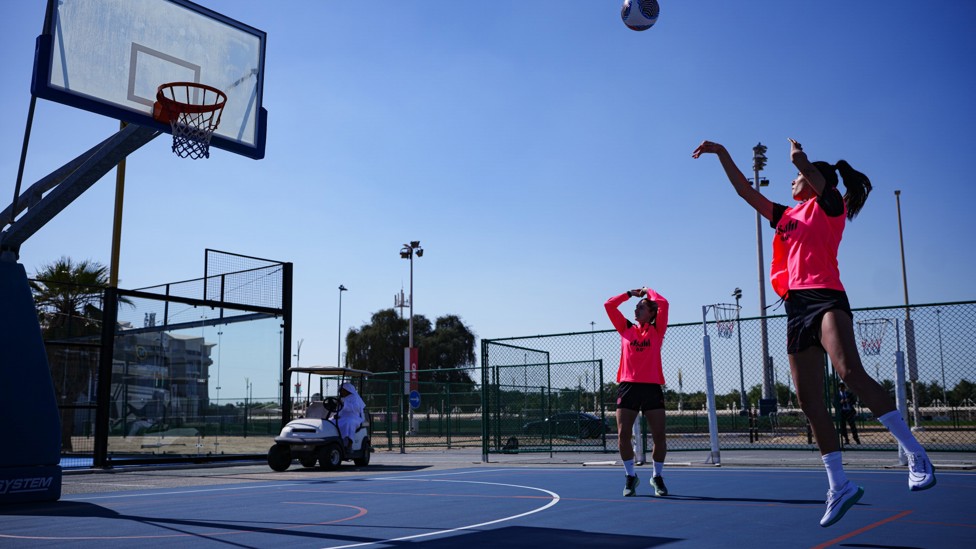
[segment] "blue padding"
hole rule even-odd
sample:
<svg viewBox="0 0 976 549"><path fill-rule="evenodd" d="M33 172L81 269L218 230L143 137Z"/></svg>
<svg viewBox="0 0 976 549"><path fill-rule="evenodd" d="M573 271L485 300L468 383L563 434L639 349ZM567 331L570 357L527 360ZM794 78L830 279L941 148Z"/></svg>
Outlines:
<svg viewBox="0 0 976 549"><path fill-rule="evenodd" d="M32 467L0 467L0 504L15 503L35 501L55 501L60 498L62 485L62 471L60 466L36 466Z"/></svg>
<svg viewBox="0 0 976 549"><path fill-rule="evenodd" d="M3 449L0 453L0 478L4 478L3 467L57 466L60 459L60 420L55 394L33 299L24 267L16 263L0 261L0 348L0 439L3 443Z"/></svg>

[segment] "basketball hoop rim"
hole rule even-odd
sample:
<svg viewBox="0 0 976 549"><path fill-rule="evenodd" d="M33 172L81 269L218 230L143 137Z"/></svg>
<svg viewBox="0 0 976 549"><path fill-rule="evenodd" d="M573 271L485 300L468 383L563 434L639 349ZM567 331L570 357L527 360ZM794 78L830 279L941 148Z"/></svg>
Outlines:
<svg viewBox="0 0 976 549"><path fill-rule="evenodd" d="M179 81L162 84L157 88L156 100L160 107L157 119L164 122L170 121L160 119L164 114L173 113L199 114L218 111L223 108L227 99L227 95L222 91L212 86L194 82ZM175 88L180 86L200 89L214 93L218 100L211 104L195 104L185 103L165 96L164 90Z"/></svg>

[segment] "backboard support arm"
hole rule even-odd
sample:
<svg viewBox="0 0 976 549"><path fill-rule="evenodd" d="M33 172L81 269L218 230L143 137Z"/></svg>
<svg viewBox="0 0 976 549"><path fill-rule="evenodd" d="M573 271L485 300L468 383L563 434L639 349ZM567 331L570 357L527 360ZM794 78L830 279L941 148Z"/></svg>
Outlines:
<svg viewBox="0 0 976 549"><path fill-rule="evenodd" d="M22 244L57 215L126 157L159 135L159 130L138 125L130 124L106 140L56 170L30 187L24 194L37 202L28 202L28 210L23 216L11 223L7 229L0 234L0 261L17 261ZM44 197L37 200L38 195L51 188Z"/></svg>

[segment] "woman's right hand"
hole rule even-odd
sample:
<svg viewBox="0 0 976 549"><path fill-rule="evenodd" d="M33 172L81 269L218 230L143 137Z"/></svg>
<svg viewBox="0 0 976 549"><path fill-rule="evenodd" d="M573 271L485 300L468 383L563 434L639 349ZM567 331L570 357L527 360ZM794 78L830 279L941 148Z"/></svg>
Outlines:
<svg viewBox="0 0 976 549"><path fill-rule="evenodd" d="M720 152L725 149L722 145L717 143L705 140L692 152L692 157L696 159L700 157L701 154L708 153L718 154Z"/></svg>

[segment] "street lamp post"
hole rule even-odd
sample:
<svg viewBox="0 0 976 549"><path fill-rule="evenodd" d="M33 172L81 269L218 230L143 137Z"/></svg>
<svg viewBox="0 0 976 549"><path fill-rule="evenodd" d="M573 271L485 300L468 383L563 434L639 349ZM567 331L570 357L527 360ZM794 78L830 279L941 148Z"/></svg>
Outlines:
<svg viewBox="0 0 976 549"><path fill-rule="evenodd" d="M740 415L745 415L747 404L744 383L744 374L742 354L742 345L739 302L742 296L742 292L740 288L736 287L732 294L736 301L736 329L738 336L738 352L740 376Z"/></svg>
<svg viewBox="0 0 976 549"><path fill-rule="evenodd" d="M414 304L413 287L413 256L422 257L424 251L419 241L410 241L409 244L404 244L400 251L401 258L410 260L410 278L409 301L410 313L408 327L408 347L412 350L414 346L413 341L413 308ZM410 364L406 363L404 365L405 374L404 379L404 395L409 395L410 391L410 384L407 375L412 375L412 369ZM401 427L400 448L400 452L405 454L405 446L404 431ZM406 398L402 398L403 403L402 407L404 420L409 412Z"/></svg>
<svg viewBox="0 0 976 549"><path fill-rule="evenodd" d="M343 366L341 359L341 323L342 301L342 292L349 290L341 284L340 284L338 288L339 292L339 306L338 319L339 329L338 333L337 354L337 366Z"/></svg>
<svg viewBox="0 0 976 549"><path fill-rule="evenodd" d="M220 395L221 387L220 376L221 368L222 346L222 330L218 330L218 346L217 369L216 397L217 405L220 406ZM206 347L205 340L203 340L203 345L201 348L201 361L203 360L204 352ZM162 345L161 337L160 339L160 345Z"/></svg>
<svg viewBox="0 0 976 549"><path fill-rule="evenodd" d="M296 360L296 367L300 367L300 354L302 345L304 340L300 338L297 343L297 349L295 354ZM296 396L297 394L296 402L300 403L300 386L301 388L300 380L298 380L295 386L296 388Z"/></svg>
<svg viewBox="0 0 976 549"><path fill-rule="evenodd" d="M762 217L757 210L756 217L756 226L759 284L761 344L763 371L763 398L772 398L773 393L772 378L768 357L768 337L766 315L765 282L764 272L765 266L762 237ZM759 172L765 167L767 160L765 154L768 148L760 143L753 147L754 155L753 159L754 181L755 189L760 193L762 186L768 185L768 181L759 177Z"/></svg>

